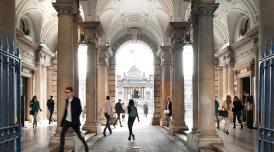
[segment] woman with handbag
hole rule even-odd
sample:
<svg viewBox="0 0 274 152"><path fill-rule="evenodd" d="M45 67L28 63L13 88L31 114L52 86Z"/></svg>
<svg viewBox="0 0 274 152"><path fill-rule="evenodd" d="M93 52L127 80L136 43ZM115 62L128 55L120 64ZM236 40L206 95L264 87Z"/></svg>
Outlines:
<svg viewBox="0 0 274 152"><path fill-rule="evenodd" d="M37 127L37 115L39 110L42 111L40 107L39 102L37 99L37 96L33 96L33 97L30 103L30 107L31 109L30 114L32 114L34 119L33 120L33 128L36 127Z"/></svg>
<svg viewBox="0 0 274 152"><path fill-rule="evenodd" d="M224 115L223 113L223 115L225 122L224 129L224 133L229 134L228 130L229 128L229 124L231 120L231 116L230 116L231 114L229 113L232 113L232 101L230 96L228 95L226 99L223 103L222 107Z"/></svg>

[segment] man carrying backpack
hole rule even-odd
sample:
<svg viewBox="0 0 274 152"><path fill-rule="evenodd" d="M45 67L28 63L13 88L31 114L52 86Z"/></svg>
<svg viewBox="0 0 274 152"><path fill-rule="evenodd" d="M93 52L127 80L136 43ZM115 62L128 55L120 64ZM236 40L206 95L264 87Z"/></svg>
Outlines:
<svg viewBox="0 0 274 152"><path fill-rule="evenodd" d="M138 122L140 122L137 109L134 104L134 102L131 98L128 105L128 123L129 135L128 139L130 142L131 138L131 135L134 141L135 139L135 137L132 131L133 124L137 116L138 120Z"/></svg>
<svg viewBox="0 0 274 152"><path fill-rule="evenodd" d="M119 119L120 127L123 127L121 122L120 115L123 111L123 108L121 103L121 99L119 99L117 103L115 105L115 110L117 114L117 118L114 123L113 126L115 127L116 124Z"/></svg>

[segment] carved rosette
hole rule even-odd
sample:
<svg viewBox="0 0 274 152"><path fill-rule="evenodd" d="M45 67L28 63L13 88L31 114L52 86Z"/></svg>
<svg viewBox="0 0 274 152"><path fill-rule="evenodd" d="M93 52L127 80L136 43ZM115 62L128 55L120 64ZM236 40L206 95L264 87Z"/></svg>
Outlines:
<svg viewBox="0 0 274 152"><path fill-rule="evenodd" d="M218 7L219 5L219 3L201 3L199 4L198 5L198 12L197 12L199 16L213 16L214 14L214 13Z"/></svg>

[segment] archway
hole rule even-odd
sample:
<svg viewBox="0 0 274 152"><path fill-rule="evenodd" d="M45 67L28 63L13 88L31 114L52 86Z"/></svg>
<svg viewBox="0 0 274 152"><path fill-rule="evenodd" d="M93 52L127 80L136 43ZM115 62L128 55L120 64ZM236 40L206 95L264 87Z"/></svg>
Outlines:
<svg viewBox="0 0 274 152"><path fill-rule="evenodd" d="M116 53L116 85L115 89L116 91L115 95L116 101L120 99L124 105L125 110L128 102L131 99L135 100L136 107L138 108L140 118L143 119L142 124L150 124L154 111L154 56L152 51L150 47L145 43L141 41L133 41L129 40L120 46ZM145 112L145 109L148 109L147 112Z"/></svg>
<svg viewBox="0 0 274 152"><path fill-rule="evenodd" d="M138 42L144 45L150 49L152 53L153 61L153 67L154 65L153 71L154 73L151 79L152 81L153 79L153 93L152 91L153 96L151 97L153 100L154 110L150 110L153 111L152 125L159 125L160 123L160 113L161 109L160 104L160 100L161 80L161 70L160 59L157 54L158 48L157 46L150 38L143 34L138 34L133 40L133 35L129 34L122 37L115 42L112 46L112 51L114 55L108 60L110 60L109 65L109 69L115 71L113 74L113 72L109 72L109 82L116 82L116 72L117 71L116 66L117 61L116 60L116 55L120 47L128 42ZM115 83L113 87L113 84L109 84L109 94L113 96L117 95L116 94L116 83Z"/></svg>

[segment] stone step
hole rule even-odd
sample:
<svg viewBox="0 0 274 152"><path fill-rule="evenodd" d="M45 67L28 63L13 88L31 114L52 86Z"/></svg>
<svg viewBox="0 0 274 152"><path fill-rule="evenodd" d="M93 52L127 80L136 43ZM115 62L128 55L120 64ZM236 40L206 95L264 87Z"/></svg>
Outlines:
<svg viewBox="0 0 274 152"><path fill-rule="evenodd" d="M216 151L217 152L225 152L224 147L224 145L223 144L219 144L218 143L210 145L210 147L211 149Z"/></svg>
<svg viewBox="0 0 274 152"><path fill-rule="evenodd" d="M212 149L208 147L203 147L205 148L202 148L198 151L201 152L216 152L218 151L212 150Z"/></svg>

